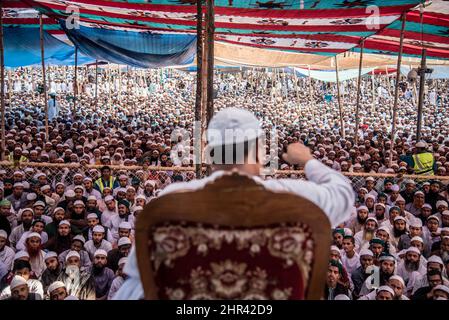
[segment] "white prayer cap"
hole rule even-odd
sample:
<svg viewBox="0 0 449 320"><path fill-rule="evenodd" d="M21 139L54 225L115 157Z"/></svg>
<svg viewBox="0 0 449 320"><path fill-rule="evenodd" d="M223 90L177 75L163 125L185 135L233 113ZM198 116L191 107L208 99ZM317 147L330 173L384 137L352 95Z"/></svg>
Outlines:
<svg viewBox="0 0 449 320"><path fill-rule="evenodd" d="M422 227L422 221L420 219L416 218L412 219L411 218L410 227L418 228Z"/></svg>
<svg viewBox="0 0 449 320"><path fill-rule="evenodd" d="M424 243L424 242L422 238L418 236L415 236L411 238L410 242L417 241L422 242L420 243Z"/></svg>
<svg viewBox="0 0 449 320"><path fill-rule="evenodd" d="M449 215L449 210L445 210L440 214L443 215Z"/></svg>
<svg viewBox="0 0 449 320"><path fill-rule="evenodd" d="M50 251L46 253L44 257L44 261L50 258L54 257L58 257L57 253L52 251Z"/></svg>
<svg viewBox="0 0 449 320"><path fill-rule="evenodd" d="M208 144L212 147L224 145L229 145L242 143L245 141L249 141L254 140L261 135L262 131L258 119L250 112L246 110L237 108L226 108L218 112L212 117L207 130L207 136Z"/></svg>
<svg viewBox="0 0 449 320"><path fill-rule="evenodd" d="M131 245L131 240L127 237L121 237L118 241L118 247L125 245Z"/></svg>
<svg viewBox="0 0 449 320"><path fill-rule="evenodd" d="M416 143L415 146L415 147L420 148L427 148L427 143L423 141L420 141Z"/></svg>
<svg viewBox="0 0 449 320"><path fill-rule="evenodd" d="M74 202L74 206L81 206L85 207L85 205L83 201L81 200L77 200Z"/></svg>
<svg viewBox="0 0 449 320"><path fill-rule="evenodd" d="M80 300L75 296L70 295L68 296L63 300Z"/></svg>
<svg viewBox="0 0 449 320"><path fill-rule="evenodd" d="M98 218L97 214L93 213L90 213L88 214L86 219L98 219Z"/></svg>
<svg viewBox="0 0 449 320"><path fill-rule="evenodd" d="M127 257L123 257L119 260L118 264L119 266L123 264L126 264L128 260L128 259Z"/></svg>
<svg viewBox="0 0 449 320"><path fill-rule="evenodd" d="M405 221L403 222L407 222L407 221L404 217L400 216L398 216L394 218L394 222L400 220Z"/></svg>
<svg viewBox="0 0 449 320"><path fill-rule="evenodd" d="M394 184L391 188L392 191L397 192L400 190L399 186L395 184L395 186Z"/></svg>
<svg viewBox="0 0 449 320"><path fill-rule="evenodd" d="M422 207L423 208L427 208L432 209L432 206L429 204L425 203Z"/></svg>
<svg viewBox="0 0 449 320"><path fill-rule="evenodd" d="M414 252L418 254L419 255L421 255L421 253L419 249L413 246L412 246L408 248L406 252L408 253L410 252Z"/></svg>
<svg viewBox="0 0 449 320"><path fill-rule="evenodd" d="M439 206L443 206L448 207L448 203L447 202L443 200L440 200L436 202L436 207L438 208Z"/></svg>
<svg viewBox="0 0 449 320"><path fill-rule="evenodd" d="M105 231L104 227L100 225L96 225L96 227L95 225L92 231L94 232L105 233Z"/></svg>
<svg viewBox="0 0 449 320"><path fill-rule="evenodd" d="M91 195L92 196L88 196L87 201L97 201L97 198L95 196Z"/></svg>
<svg viewBox="0 0 449 320"><path fill-rule="evenodd" d="M110 195L109 195L105 197L104 201L107 202L115 200L114 199L114 197Z"/></svg>
<svg viewBox="0 0 449 320"><path fill-rule="evenodd" d="M28 201L32 201L36 199L37 197L38 196L34 193L28 193L26 197Z"/></svg>
<svg viewBox="0 0 449 320"><path fill-rule="evenodd" d="M50 190L51 189L49 185L45 185L41 187L40 190L43 191Z"/></svg>
<svg viewBox="0 0 449 320"><path fill-rule="evenodd" d="M151 180L147 180L145 183L145 185L152 185L154 188L155 184L155 181Z"/></svg>
<svg viewBox="0 0 449 320"><path fill-rule="evenodd" d="M26 238L27 239L31 239L29 238L35 237L40 238L38 239L42 240L42 238L40 234L36 232L32 232L28 234Z"/></svg>
<svg viewBox="0 0 449 320"><path fill-rule="evenodd" d="M78 252L76 251L71 250L71 252L70 250L66 257L66 261L70 260L69 259L69 258L74 257L78 257L76 258L80 259L80 256Z"/></svg>
<svg viewBox="0 0 449 320"><path fill-rule="evenodd" d="M85 182L85 181L89 181L92 182L93 181L92 178L88 177L86 177L82 180Z"/></svg>
<svg viewBox="0 0 449 320"><path fill-rule="evenodd" d="M137 206L133 208L132 213L139 211L142 211L143 209L143 207L141 206Z"/></svg>
<svg viewBox="0 0 449 320"><path fill-rule="evenodd" d="M439 224L440 220L438 217L439 216L433 215L432 215L428 217L427 220L428 221L432 219L439 221L438 222Z"/></svg>
<svg viewBox="0 0 449 320"><path fill-rule="evenodd" d="M427 263L437 263L441 265L444 265L443 261L440 256L435 255L433 255L427 259Z"/></svg>
<svg viewBox="0 0 449 320"><path fill-rule="evenodd" d="M85 241L85 238L81 235L77 235L73 238L72 242L77 240L82 242L84 245Z"/></svg>
<svg viewBox="0 0 449 320"><path fill-rule="evenodd" d="M352 230L348 228L344 228L344 235L347 236L352 236L353 234Z"/></svg>
<svg viewBox="0 0 449 320"><path fill-rule="evenodd" d="M119 177L120 181L122 179L128 179L128 176L124 174L121 174Z"/></svg>
<svg viewBox="0 0 449 320"><path fill-rule="evenodd" d="M405 287L405 283L402 277L398 275L394 275L390 277L389 280L395 280L399 281L402 285L402 287Z"/></svg>
<svg viewBox="0 0 449 320"><path fill-rule="evenodd" d="M120 229L132 229L132 227L130 223L126 221L124 221L120 223L119 226Z"/></svg>
<svg viewBox="0 0 449 320"><path fill-rule="evenodd" d="M51 292L52 292L57 289L62 288L66 288L65 285L62 281L56 281L52 283L51 283L49 287L48 288L48 293L50 296Z"/></svg>
<svg viewBox="0 0 449 320"><path fill-rule="evenodd" d="M443 291L448 294L449 294L449 287L444 285L438 285L434 287L433 290L434 291L438 290Z"/></svg>
<svg viewBox="0 0 449 320"><path fill-rule="evenodd" d="M415 181L410 179L409 179L405 180L405 182L406 186L407 184L411 184L416 185Z"/></svg>
<svg viewBox="0 0 449 320"><path fill-rule="evenodd" d="M146 197L145 196L141 194L142 195L135 196L137 197L134 199L138 200L136 199L141 199L146 200Z"/></svg>
<svg viewBox="0 0 449 320"><path fill-rule="evenodd" d="M13 187L16 188L16 187L20 187L24 188L24 184L20 182L15 182L17 183L14 183Z"/></svg>
<svg viewBox="0 0 449 320"><path fill-rule="evenodd" d="M378 223L377 219L373 217L368 217L366 221L367 222L370 220L375 222L377 226Z"/></svg>
<svg viewBox="0 0 449 320"><path fill-rule="evenodd" d="M71 198L75 197L75 193L74 190L70 190L72 189L68 190L65 192L65 197L67 197Z"/></svg>
<svg viewBox="0 0 449 320"><path fill-rule="evenodd" d="M377 294L382 291L385 291L391 293L392 296L396 295L395 294L392 288L386 285L382 286L381 286L377 289L376 294Z"/></svg>
<svg viewBox="0 0 449 320"><path fill-rule="evenodd" d="M23 285L27 285L27 283L26 279L21 276L15 275L12 280L10 284L10 289L11 291L18 287Z"/></svg>
<svg viewBox="0 0 449 320"><path fill-rule="evenodd" d="M94 257L101 256L101 255L107 257L107 252L105 250L101 249L97 249L94 254Z"/></svg>
<svg viewBox="0 0 449 320"><path fill-rule="evenodd" d="M361 207L360 205L357 209L357 212L361 210L364 210L369 211L367 207L363 205Z"/></svg>
<svg viewBox="0 0 449 320"><path fill-rule="evenodd" d="M350 300L350 299L347 295L343 294L339 294L335 296L334 300Z"/></svg>
<svg viewBox="0 0 449 320"><path fill-rule="evenodd" d="M374 207L379 206L383 207L385 209L386 208L384 204L382 203L376 203L374 206Z"/></svg>
<svg viewBox="0 0 449 320"><path fill-rule="evenodd" d="M419 194L424 195L424 192L420 191L416 191L414 194L414 195L418 195ZM424 184L423 183L423 185L424 185Z"/></svg>
<svg viewBox="0 0 449 320"><path fill-rule="evenodd" d="M60 220L59 226L64 225L66 225L71 226L70 222L67 220L62 220L61 222Z"/></svg>
<svg viewBox="0 0 449 320"><path fill-rule="evenodd" d="M3 238L7 239L8 237L7 232L5 230L1 230L0 228L0 237Z"/></svg>
<svg viewBox="0 0 449 320"><path fill-rule="evenodd" d="M370 181L374 182L376 180L374 178L370 176L371 177L368 177L364 180L366 181Z"/></svg>
<svg viewBox="0 0 449 320"><path fill-rule="evenodd" d="M24 257L28 257L29 259L29 255L28 252L21 250L23 251L20 251L16 252L14 257L14 261Z"/></svg>
<svg viewBox="0 0 449 320"><path fill-rule="evenodd" d="M384 226L381 226L376 230L379 231L381 230L387 232L389 235L390 233L390 231L388 227Z"/></svg>

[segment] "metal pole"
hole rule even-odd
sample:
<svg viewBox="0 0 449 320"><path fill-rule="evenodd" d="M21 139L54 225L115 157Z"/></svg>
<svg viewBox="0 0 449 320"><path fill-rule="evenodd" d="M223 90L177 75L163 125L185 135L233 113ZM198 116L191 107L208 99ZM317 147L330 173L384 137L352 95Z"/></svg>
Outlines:
<svg viewBox="0 0 449 320"><path fill-rule="evenodd" d="M339 76L338 67L338 63L337 54L335 57L335 68L336 72L337 90L338 106L339 108L341 133L342 138L345 139L345 133L343 119L343 115L341 103L340 87Z"/></svg>
<svg viewBox="0 0 449 320"><path fill-rule="evenodd" d="M6 141L5 134L5 70L4 55L3 32L3 10L0 5L0 68L1 76L0 74L1 81L0 79L1 90L0 94L1 104L1 161L5 160L5 139ZM11 81L11 77L9 75L9 81Z"/></svg>
<svg viewBox="0 0 449 320"><path fill-rule="evenodd" d="M422 111L424 99L424 94L426 63L426 54L427 50L423 48L422 53L422 55L420 73L420 80L419 93L418 108L417 129L416 142L420 141L421 136L422 118Z"/></svg>
<svg viewBox="0 0 449 320"><path fill-rule="evenodd" d="M355 144L358 144L358 139L359 119L360 99L360 94L361 94L360 90L361 84L361 77L363 61L364 40L362 40L360 50L359 66L358 79L357 86L356 107L356 112L355 116L356 120L355 133Z"/></svg>
<svg viewBox="0 0 449 320"><path fill-rule="evenodd" d="M389 167L391 167L393 159L394 140L396 127L397 110L399 95L400 68L401 68L403 48L404 33L406 17L404 13L401 18L402 19L402 23L400 37L399 56L398 54L397 67L396 75L395 92L394 98L393 111L391 137L390 149L389 162Z"/></svg>
<svg viewBox="0 0 449 320"><path fill-rule="evenodd" d="M75 100L76 100L78 93L78 71L77 73L78 65L78 49L79 48L75 47L75 60L74 79L74 83L73 87Z"/></svg>
<svg viewBox="0 0 449 320"><path fill-rule="evenodd" d="M202 38L202 0L197 1L197 58L196 56L197 64L197 79L195 103L195 121L197 126L199 126L199 138L197 135L195 142L195 148L197 157L195 167L196 177L197 179L201 178L202 151L202 109L201 105L202 91L202 58L203 60L202 47L203 43Z"/></svg>
<svg viewBox="0 0 449 320"><path fill-rule="evenodd" d="M371 80L372 88L372 112L374 112L375 106L375 81L374 79L375 73L373 69L372 74Z"/></svg>
<svg viewBox="0 0 449 320"><path fill-rule="evenodd" d="M310 65L308 65L308 75L309 79L308 83L309 87L309 108L311 108L312 107L314 103L313 92L312 84L311 71Z"/></svg>
<svg viewBox="0 0 449 320"><path fill-rule="evenodd" d="M96 60L95 65L95 110L98 110L98 60Z"/></svg>
<svg viewBox="0 0 449 320"><path fill-rule="evenodd" d="M208 49L207 58L207 103L206 107L207 113L207 123L208 125L214 113L213 95L214 75L214 34L215 30L214 21L214 0L207 0L206 24L207 34L206 32L207 51Z"/></svg>
<svg viewBox="0 0 449 320"><path fill-rule="evenodd" d="M43 88L44 99L45 121L45 129L46 141L49 141L48 117L48 108L47 93L46 78L45 61L44 42L44 38L43 23L42 14L39 14L40 30L40 35L41 57L42 68Z"/></svg>

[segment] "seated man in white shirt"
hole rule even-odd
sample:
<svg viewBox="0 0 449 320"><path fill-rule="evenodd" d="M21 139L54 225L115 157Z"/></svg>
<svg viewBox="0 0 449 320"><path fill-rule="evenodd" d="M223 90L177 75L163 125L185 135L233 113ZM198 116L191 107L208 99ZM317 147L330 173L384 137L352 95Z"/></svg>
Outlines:
<svg viewBox="0 0 449 320"><path fill-rule="evenodd" d="M103 226L98 225L93 228L92 233L92 240L88 240L84 245L85 250L88 252L91 261L93 261L94 255L96 250L101 249L106 250L104 251L109 252L112 248L112 244L108 241L104 239L105 235L105 230Z"/></svg>

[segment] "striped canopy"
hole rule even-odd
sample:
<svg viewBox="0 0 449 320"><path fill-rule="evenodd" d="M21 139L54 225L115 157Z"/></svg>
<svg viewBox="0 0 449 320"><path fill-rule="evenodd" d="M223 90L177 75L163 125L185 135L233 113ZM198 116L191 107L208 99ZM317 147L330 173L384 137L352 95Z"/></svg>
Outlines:
<svg viewBox="0 0 449 320"><path fill-rule="evenodd" d="M406 12L404 55L420 56L422 47L427 48L427 58L444 59L449 58L449 1L435 0L420 11L420 0L235 0L215 0L215 40L224 43L302 53L309 53L328 56L350 51L359 51L360 43L364 39L365 52L396 55L399 50L399 39L401 26L400 15ZM163 34L196 35L196 0L131 0L127 1L115 0L111 1L99 0L4 0L5 26L38 27L37 9L46 15L44 21L47 32L67 42L66 33L60 25L59 20L65 20L76 9L79 13L81 27L85 30L90 28L102 31L119 31L121 36L125 34L149 34L156 35Z"/></svg>

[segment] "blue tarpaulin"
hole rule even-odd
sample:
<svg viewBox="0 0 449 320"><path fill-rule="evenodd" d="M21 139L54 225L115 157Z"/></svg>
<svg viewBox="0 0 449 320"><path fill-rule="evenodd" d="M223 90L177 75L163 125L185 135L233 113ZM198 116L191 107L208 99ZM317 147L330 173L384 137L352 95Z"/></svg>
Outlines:
<svg viewBox="0 0 449 320"><path fill-rule="evenodd" d="M196 36L181 34L155 34L151 32L140 32L121 30L113 30L81 26L77 29L67 29L64 22L61 26L69 38L79 49L83 53L88 56L114 63L127 65L140 68L156 68L177 65L183 65L192 63L196 52Z"/></svg>
<svg viewBox="0 0 449 320"><path fill-rule="evenodd" d="M15 67L32 65L41 63L40 32L38 28L3 27L4 37L5 61L5 67ZM75 48L57 39L44 31L44 37L45 59L46 64L61 65L74 65ZM82 64L94 61L93 59L78 53L78 64Z"/></svg>

